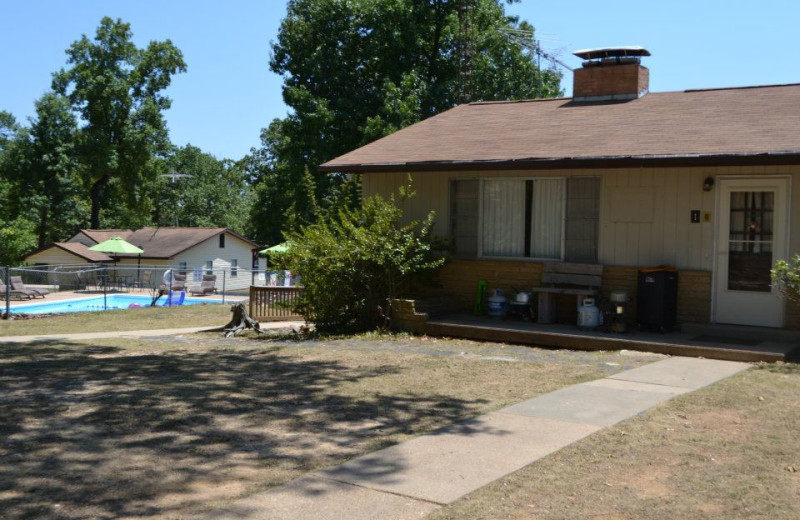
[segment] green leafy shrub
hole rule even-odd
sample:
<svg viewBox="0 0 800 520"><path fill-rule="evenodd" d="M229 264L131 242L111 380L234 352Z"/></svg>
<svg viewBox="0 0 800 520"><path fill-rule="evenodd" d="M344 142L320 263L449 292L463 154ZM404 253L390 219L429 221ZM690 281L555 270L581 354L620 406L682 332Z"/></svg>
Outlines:
<svg viewBox="0 0 800 520"><path fill-rule="evenodd" d="M771 271L772 284L784 298L794 301L800 302L800 254L795 254L788 262L783 260L778 260L775 264Z"/></svg>
<svg viewBox="0 0 800 520"><path fill-rule="evenodd" d="M445 262L436 252L436 240L431 234L434 216L432 212L424 221L415 221L406 225L402 223L403 212L392 197L388 200L376 196L365 199L361 207L356 209L344 209L321 216L319 220L286 237L294 244L283 256L283 262L294 273L301 275L304 290L298 304L298 311L321 332L352 332L373 330L386 324L391 312L388 304L392 299L404 296L414 283L437 272ZM403 190L400 197L405 197L408 192Z"/></svg>
<svg viewBox="0 0 800 520"><path fill-rule="evenodd" d="M23 256L36 248L36 236L33 222L20 217L12 221L4 221L0 217L0 265L19 265Z"/></svg>

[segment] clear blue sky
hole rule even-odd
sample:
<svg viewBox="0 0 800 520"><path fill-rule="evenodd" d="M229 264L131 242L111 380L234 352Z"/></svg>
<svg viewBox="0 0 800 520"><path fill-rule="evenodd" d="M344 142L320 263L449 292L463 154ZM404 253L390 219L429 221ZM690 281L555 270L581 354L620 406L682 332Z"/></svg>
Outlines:
<svg viewBox="0 0 800 520"><path fill-rule="evenodd" d="M33 102L49 88L51 73L66 65L65 49L83 33L91 37L104 14L131 23L135 41L140 47L152 40L170 39L183 51L189 72L176 76L168 92L174 103L167 115L172 141L179 145L190 143L221 158L240 158L260 142L259 133L272 119L287 114L281 98L281 78L268 71L269 43L274 40L286 7L284 0L229 0L225 2L206 0L116 0L0 0L0 110L7 110L23 121L33 114ZM653 55L643 61L650 69L652 91L800 82L797 35L800 30L800 4L795 0L765 0L754 2L711 0L638 2L607 0L603 2L575 0L569 2L525 0L506 9L533 23L544 47L575 68L581 61L570 54L577 49L618 45L644 45ZM567 73L563 85L567 95L571 94L571 77Z"/></svg>

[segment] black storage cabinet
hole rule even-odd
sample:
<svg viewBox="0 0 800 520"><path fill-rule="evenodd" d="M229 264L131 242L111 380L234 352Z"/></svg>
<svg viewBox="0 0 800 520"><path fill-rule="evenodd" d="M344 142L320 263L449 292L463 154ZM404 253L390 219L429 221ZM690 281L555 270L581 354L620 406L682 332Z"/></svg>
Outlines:
<svg viewBox="0 0 800 520"><path fill-rule="evenodd" d="M673 266L661 266L655 268L641 269L638 274L636 315L637 319L637 324L640 329L646 329L657 330L661 332L671 331L676 324L677 306L678 272Z"/></svg>

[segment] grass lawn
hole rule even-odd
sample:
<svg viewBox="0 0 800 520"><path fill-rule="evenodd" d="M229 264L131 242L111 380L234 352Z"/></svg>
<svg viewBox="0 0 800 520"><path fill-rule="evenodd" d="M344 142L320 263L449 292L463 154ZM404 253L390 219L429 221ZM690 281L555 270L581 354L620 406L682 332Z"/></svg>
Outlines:
<svg viewBox="0 0 800 520"><path fill-rule="evenodd" d="M217 333L170 338L96 340L92 342L43 341L2 347L0 366L0 506L3 520L83 518L180 518L221 505L226 501L266 489L313 471L411 437L561 387L641 365L659 357L646 354L584 353L410 337L312 341L240 338L222 339Z"/></svg>
<svg viewBox="0 0 800 520"><path fill-rule="evenodd" d="M224 326L231 318L230 305L222 304L202 304L167 308L160 307L61 314L22 320L0 320L0 336L35 335L92 332L120 331L209 326Z"/></svg>
<svg viewBox="0 0 800 520"><path fill-rule="evenodd" d="M747 519L794 520L800 516L800 364L762 365L694 393L674 399L614 427L606 429L473 493L431 516L428 520L507 519L586 519L593 520L640 519Z"/></svg>

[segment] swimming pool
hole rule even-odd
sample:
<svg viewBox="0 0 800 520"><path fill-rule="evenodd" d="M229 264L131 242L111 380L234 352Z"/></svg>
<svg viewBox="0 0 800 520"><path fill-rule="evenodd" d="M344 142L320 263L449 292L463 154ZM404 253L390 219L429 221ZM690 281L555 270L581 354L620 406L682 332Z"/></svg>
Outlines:
<svg viewBox="0 0 800 520"><path fill-rule="evenodd" d="M103 296L96 296L92 297L12 306L11 313L42 314L101 311L105 310ZM117 309L124 309L134 307L149 307L151 302L152 298L146 295L130 295L114 294L106 296L106 306L108 310ZM205 303L212 304L224 303L220 300L213 300L205 298L192 298L186 297L182 305L193 305ZM158 303L159 308L166 302L166 298L162 297Z"/></svg>

